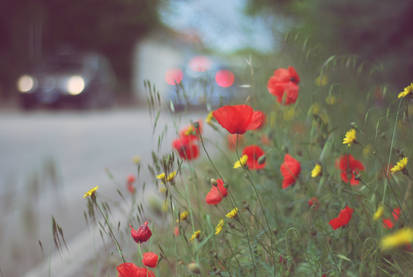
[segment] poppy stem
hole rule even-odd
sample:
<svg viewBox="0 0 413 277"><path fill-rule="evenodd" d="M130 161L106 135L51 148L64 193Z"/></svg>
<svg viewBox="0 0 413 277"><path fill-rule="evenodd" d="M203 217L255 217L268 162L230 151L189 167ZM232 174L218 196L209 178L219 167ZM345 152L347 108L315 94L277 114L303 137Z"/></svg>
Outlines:
<svg viewBox="0 0 413 277"><path fill-rule="evenodd" d="M270 240L271 246L271 255L273 262L274 267L273 270L273 275L274 277L276 273L275 267L276 261L275 263L275 258L273 246L273 238L271 228L269 224L269 222L265 213L264 206L260 197L256 189L254 182L252 181L249 169L243 166L242 168L247 172L247 178L252 187L264 216L264 220L267 226L268 230L268 236ZM236 140L236 148L235 146L236 151L237 159L240 160L238 149L239 136L237 133ZM257 219L256 215L255 218Z"/></svg>
<svg viewBox="0 0 413 277"><path fill-rule="evenodd" d="M101 214L105 220L105 222L110 232L110 235L116 246L118 252L124 264L126 261L123 255L123 253L121 249L120 245L116 238L114 234L111 226L107 217L103 212L101 208L98 204L99 203L95 202L96 206Z"/></svg>
<svg viewBox="0 0 413 277"><path fill-rule="evenodd" d="M387 166L389 166L391 162L391 160L392 152L395 140L395 136L397 127L398 119L400 111L400 108L402 103L402 99L400 99L396 115L395 122L393 129L392 137L390 146L389 155ZM388 178L386 178L386 183L385 181L384 187L382 203L384 203L385 202L386 192L388 184Z"/></svg>

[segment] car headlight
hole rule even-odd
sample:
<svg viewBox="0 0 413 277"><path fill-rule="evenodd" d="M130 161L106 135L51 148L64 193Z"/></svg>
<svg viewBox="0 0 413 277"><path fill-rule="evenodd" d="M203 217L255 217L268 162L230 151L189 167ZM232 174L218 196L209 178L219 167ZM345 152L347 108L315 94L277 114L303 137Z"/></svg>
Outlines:
<svg viewBox="0 0 413 277"><path fill-rule="evenodd" d="M77 95L83 92L83 91L85 87L85 83L84 79L80 76L73 76L69 78L66 85L67 92L72 95Z"/></svg>
<svg viewBox="0 0 413 277"><path fill-rule="evenodd" d="M32 91L34 87L35 83L35 81L33 77L29 75L23 75L18 79L17 84L17 89L22 93L28 93Z"/></svg>

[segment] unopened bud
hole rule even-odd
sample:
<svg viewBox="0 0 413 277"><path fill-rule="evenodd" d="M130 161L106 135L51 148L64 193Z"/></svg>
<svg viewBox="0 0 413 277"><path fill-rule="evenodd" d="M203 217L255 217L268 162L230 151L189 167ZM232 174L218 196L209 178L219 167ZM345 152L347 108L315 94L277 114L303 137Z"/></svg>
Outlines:
<svg viewBox="0 0 413 277"><path fill-rule="evenodd" d="M192 124L196 130L198 130L200 126L198 121L194 122Z"/></svg>
<svg viewBox="0 0 413 277"><path fill-rule="evenodd" d="M217 180L213 178L211 178L210 181L211 185L217 186Z"/></svg>
<svg viewBox="0 0 413 277"><path fill-rule="evenodd" d="M258 164L264 164L266 161L266 155L263 155L259 157L258 160Z"/></svg>
<svg viewBox="0 0 413 277"><path fill-rule="evenodd" d="M189 271L192 273L196 274L200 274L201 272L200 267L197 263L193 262L189 264L188 263L188 267L187 265Z"/></svg>

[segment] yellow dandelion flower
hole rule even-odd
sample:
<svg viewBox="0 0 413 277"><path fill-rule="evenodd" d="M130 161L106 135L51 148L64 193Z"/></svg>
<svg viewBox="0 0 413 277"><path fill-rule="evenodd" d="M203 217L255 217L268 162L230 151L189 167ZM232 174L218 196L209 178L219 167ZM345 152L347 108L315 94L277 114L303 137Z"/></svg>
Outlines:
<svg viewBox="0 0 413 277"><path fill-rule="evenodd" d="M217 225L215 229L215 235L218 235L222 230L224 225L224 221L222 218Z"/></svg>
<svg viewBox="0 0 413 277"><path fill-rule="evenodd" d="M139 164L141 160L141 158L140 157L136 155L137 156L133 156L132 159L132 160L135 164Z"/></svg>
<svg viewBox="0 0 413 277"><path fill-rule="evenodd" d="M317 163L314 167L311 172L311 177L314 178L315 178L321 174L322 170L322 169L321 165Z"/></svg>
<svg viewBox="0 0 413 277"><path fill-rule="evenodd" d="M157 174L156 179L160 180L164 180L166 176L165 173L162 173L158 175Z"/></svg>
<svg viewBox="0 0 413 277"><path fill-rule="evenodd" d="M205 121L207 124L211 124L214 117L213 116L213 112L211 111L207 116L205 120Z"/></svg>
<svg viewBox="0 0 413 277"><path fill-rule="evenodd" d="M374 213L373 218L374 222L375 221L381 218L382 214L383 216L384 209L383 205L381 205L376 209L378 210Z"/></svg>
<svg viewBox="0 0 413 277"><path fill-rule="evenodd" d="M406 157L403 158L397 162L397 164L391 168L391 172L394 173L401 171L406 168L408 162L408 158Z"/></svg>
<svg viewBox="0 0 413 277"><path fill-rule="evenodd" d="M237 216L238 212L238 208L235 208L233 209L225 215L227 216L225 217L232 219L230 218L235 218L233 217Z"/></svg>
<svg viewBox="0 0 413 277"><path fill-rule="evenodd" d="M321 86L326 86L328 82L328 80L327 75L323 74L320 74L315 80L315 84L318 86L323 87Z"/></svg>
<svg viewBox="0 0 413 277"><path fill-rule="evenodd" d="M330 95L326 97L325 102L329 105L334 105L336 102L336 97L334 95Z"/></svg>
<svg viewBox="0 0 413 277"><path fill-rule="evenodd" d="M177 173L178 172L174 171L172 172L167 176L166 180L168 181L172 181L175 177Z"/></svg>
<svg viewBox="0 0 413 277"><path fill-rule="evenodd" d="M190 241L194 241L192 240L199 238L201 232L202 231L199 230L195 231L192 235L190 239Z"/></svg>
<svg viewBox="0 0 413 277"><path fill-rule="evenodd" d="M156 179L164 181L172 181L175 177L177 173L175 172L177 171L172 171L174 172L171 172L167 177L165 173L162 173L156 176Z"/></svg>
<svg viewBox="0 0 413 277"><path fill-rule="evenodd" d="M181 211L179 218L180 216L180 221L183 221L187 219L189 215L189 212L187 211L183 211L182 213Z"/></svg>
<svg viewBox="0 0 413 277"><path fill-rule="evenodd" d="M413 92L413 84L412 82L409 86L405 87L403 91L398 94L398 98L403 98L407 96L408 95Z"/></svg>
<svg viewBox="0 0 413 277"><path fill-rule="evenodd" d="M380 245L382 250L387 250L400 246L412 243L413 241L413 229L411 228L404 228L397 231L382 238L381 243Z"/></svg>
<svg viewBox="0 0 413 277"><path fill-rule="evenodd" d="M356 141L356 130L353 128L348 131L347 131L343 140L343 144L347 144L349 146Z"/></svg>
<svg viewBox="0 0 413 277"><path fill-rule="evenodd" d="M87 198L87 197L91 196L98 190L99 186L95 186L95 187L91 189L85 193L84 192L83 198Z"/></svg>
<svg viewBox="0 0 413 277"><path fill-rule="evenodd" d="M233 167L234 169L239 168L243 166L247 163L248 157L247 155L243 155L239 160L234 163Z"/></svg>

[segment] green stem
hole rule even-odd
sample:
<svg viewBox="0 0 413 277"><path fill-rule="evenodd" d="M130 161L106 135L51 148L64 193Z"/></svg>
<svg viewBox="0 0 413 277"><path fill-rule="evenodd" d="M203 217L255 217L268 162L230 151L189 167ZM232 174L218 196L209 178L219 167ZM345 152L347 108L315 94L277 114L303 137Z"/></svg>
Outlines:
<svg viewBox="0 0 413 277"><path fill-rule="evenodd" d="M117 248L117 250L124 264L126 261L124 257L119 243L116 238L114 234L111 226L106 215L103 212L101 208L96 201L94 201L101 215L102 215L105 220L106 225L107 225L111 235L111 237L115 244Z"/></svg>
<svg viewBox="0 0 413 277"><path fill-rule="evenodd" d="M386 168L390 166L391 159L393 146L394 145L395 137L398 121L402 99L399 102L398 108L397 110L395 122L393 130L391 143L389 153L388 164L387 162ZM384 189L382 203L384 203L385 202L386 192L388 184L388 179L386 178L384 186Z"/></svg>

